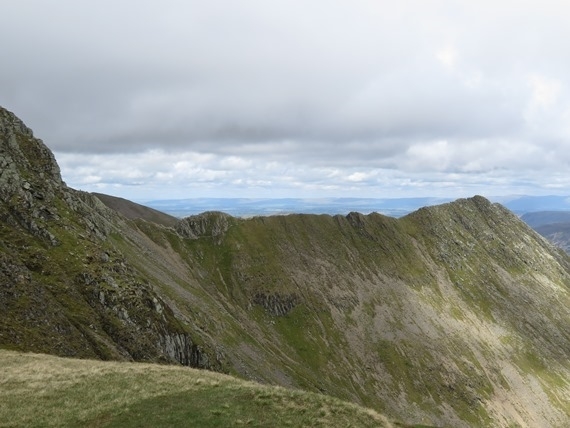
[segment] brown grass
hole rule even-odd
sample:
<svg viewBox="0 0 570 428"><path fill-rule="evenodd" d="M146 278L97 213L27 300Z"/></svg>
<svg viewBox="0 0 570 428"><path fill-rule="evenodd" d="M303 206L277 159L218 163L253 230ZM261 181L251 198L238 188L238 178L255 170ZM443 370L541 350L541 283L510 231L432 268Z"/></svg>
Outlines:
<svg viewBox="0 0 570 428"><path fill-rule="evenodd" d="M239 380L229 376L176 366L67 359L44 355L19 353L1 350L0 355L0 427L43 426L168 426L190 423L190 426L336 426L392 427L384 417L370 410L326 396L276 387L271 387Z"/></svg>

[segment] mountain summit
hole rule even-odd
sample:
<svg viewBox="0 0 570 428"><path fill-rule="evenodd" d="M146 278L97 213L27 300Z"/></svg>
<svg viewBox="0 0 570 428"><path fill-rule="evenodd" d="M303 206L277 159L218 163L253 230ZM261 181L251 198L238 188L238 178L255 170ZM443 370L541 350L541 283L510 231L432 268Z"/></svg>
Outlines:
<svg viewBox="0 0 570 428"><path fill-rule="evenodd" d="M570 259L501 206L479 196L419 210L399 219L376 214L364 215L354 212L346 216L297 215L240 219L212 211L164 225L133 215L129 218L108 207L96 196L68 188L62 181L53 155L13 114L0 109L0 313L0 347L90 358L172 362L222 371L253 380L324 393L365 405L406 423L445 426L564 426L570 417Z"/></svg>

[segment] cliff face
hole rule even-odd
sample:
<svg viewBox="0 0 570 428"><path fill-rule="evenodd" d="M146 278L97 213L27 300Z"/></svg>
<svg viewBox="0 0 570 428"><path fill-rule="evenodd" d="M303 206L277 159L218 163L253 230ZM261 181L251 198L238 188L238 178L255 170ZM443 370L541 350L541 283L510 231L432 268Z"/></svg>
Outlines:
<svg viewBox="0 0 570 428"><path fill-rule="evenodd" d="M0 347L46 352L69 356L178 362L203 367L217 367L217 363L208 359L191 339L185 326L179 321L146 279L135 270L109 239L110 233L120 236L125 225L124 220L93 196L70 189L62 181L59 168L50 150L16 117L5 109L0 109L0 270Z"/></svg>
<svg viewBox="0 0 570 428"><path fill-rule="evenodd" d="M4 202L3 210L5 214L3 220L13 225L18 225L24 228L29 232L46 239L55 245L57 243L54 236L40 226L43 221L56 215L53 205L55 193L60 191L64 186L61 179L59 168L51 152L38 140L34 139L32 131L11 113L2 109L0 113L0 130L2 141L0 156L0 196Z"/></svg>
<svg viewBox="0 0 570 428"><path fill-rule="evenodd" d="M508 211L480 196L418 211L398 220L377 214L338 216L296 215L237 219L221 213L207 213L181 220L171 228L140 219L128 219L107 208L98 198L65 187L50 151L10 113L1 110L0 193L0 313L0 347L88 357L169 361L226 371L254 380L323 392L370 406L396 419L410 423L452 426L563 426L570 417L570 261L567 255L556 249Z"/></svg>

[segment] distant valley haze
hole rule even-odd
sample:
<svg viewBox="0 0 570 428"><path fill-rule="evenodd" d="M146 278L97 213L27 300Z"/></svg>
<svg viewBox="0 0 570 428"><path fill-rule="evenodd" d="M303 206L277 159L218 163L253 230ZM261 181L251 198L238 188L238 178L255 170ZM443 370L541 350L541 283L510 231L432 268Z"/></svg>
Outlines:
<svg viewBox="0 0 570 428"><path fill-rule="evenodd" d="M365 214L376 212L393 217L399 217L405 215L422 207L436 205L451 201L453 198L421 197L415 198L314 198L310 199L296 198L199 198L141 201L145 205L180 218L208 211L221 211L236 217L249 217L262 215L282 215L294 213L340 215L345 215L351 212L359 212ZM570 212L570 196L540 196L512 195L489 197L491 201L501 203L516 214L520 215L545 211L560 212Z"/></svg>

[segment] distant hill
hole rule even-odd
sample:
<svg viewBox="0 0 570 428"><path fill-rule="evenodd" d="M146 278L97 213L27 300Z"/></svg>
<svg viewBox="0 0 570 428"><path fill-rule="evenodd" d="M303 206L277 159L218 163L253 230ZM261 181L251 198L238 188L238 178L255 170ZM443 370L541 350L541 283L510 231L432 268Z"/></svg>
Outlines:
<svg viewBox="0 0 570 428"><path fill-rule="evenodd" d="M555 245L563 249L568 253L570 253L570 222L565 223L557 223L544 225L535 227L535 230Z"/></svg>
<svg viewBox="0 0 570 428"><path fill-rule="evenodd" d="M125 199L100 193L91 193L95 196L110 208L120 213L127 218L132 219L142 219L166 226L174 226L179 220L175 217L164 213L149 207L135 203Z"/></svg>
<svg viewBox="0 0 570 428"><path fill-rule="evenodd" d="M345 215L352 211L356 211L367 214L372 212L376 212L393 217L401 217L421 207L452 201L450 198L435 198L427 197L425 198L315 198L310 199L304 198L201 198L166 200L156 200L145 202L146 205L180 218L198 214L208 211L221 211L236 217L245 217L294 214L292 213L313 214Z"/></svg>
<svg viewBox="0 0 570 428"><path fill-rule="evenodd" d="M522 215L521 219L530 226L534 228L541 226L549 225L559 223L570 223L570 211L537 211L535 212L529 212Z"/></svg>
<svg viewBox="0 0 570 428"><path fill-rule="evenodd" d="M90 359L177 364L226 373L244 379L331 396L369 408L403 424L460 427L564 427L570 419L570 256L552 245L502 205L478 196L422 208L400 217L352 212L341 215L296 214L242 218L212 211L184 218L168 228L143 218L128 218L93 195L66 187L52 152L13 113L0 109L0 348ZM67 394L82 421L120 426L141 414L154 422L148 408L163 416L170 404L178 413L198 381L189 380L185 390L170 394L170 379L148 383L164 393L144 401L127 402L148 390L143 383L123 383L112 373L79 390L68 365L26 365L19 378L6 381L11 364L0 364L0 410L7 413L4 397L31 410L28 415L46 421L55 407L26 401L28 394L10 396L10 390L38 390L42 400L51 400L51 390ZM215 395L210 389L203 397L204 410L215 399L211 416L237 416L241 400L266 403L271 414L275 402L263 393ZM119 395L124 401L118 412L113 403L97 404L97 416L86 403L104 403L105 385L124 386ZM317 414L327 418L330 410L320 407Z"/></svg>
<svg viewBox="0 0 570 428"><path fill-rule="evenodd" d="M528 213L542 211L570 211L570 197L568 196L549 195L543 196L535 196L519 195L521 196L500 197L492 198L494 201L499 202L515 213L521 215Z"/></svg>
<svg viewBox="0 0 570 428"><path fill-rule="evenodd" d="M570 253L570 211L540 211L538 212L526 213L521 218L535 230L555 245Z"/></svg>
<svg viewBox="0 0 570 428"><path fill-rule="evenodd" d="M344 198L201 198L145 201L145 205L179 218L199 214L206 211L221 211L236 217L246 217L290 214L295 213L314 214L345 215L352 211L356 211L366 214L375 212L394 217L401 217L423 207L436 205L452 201L452 198L425 197L399 198ZM502 196L488 197L491 201L500 203L518 215L538 211L554 210L559 211L570 211L570 196L531 196L519 195L517 196Z"/></svg>

